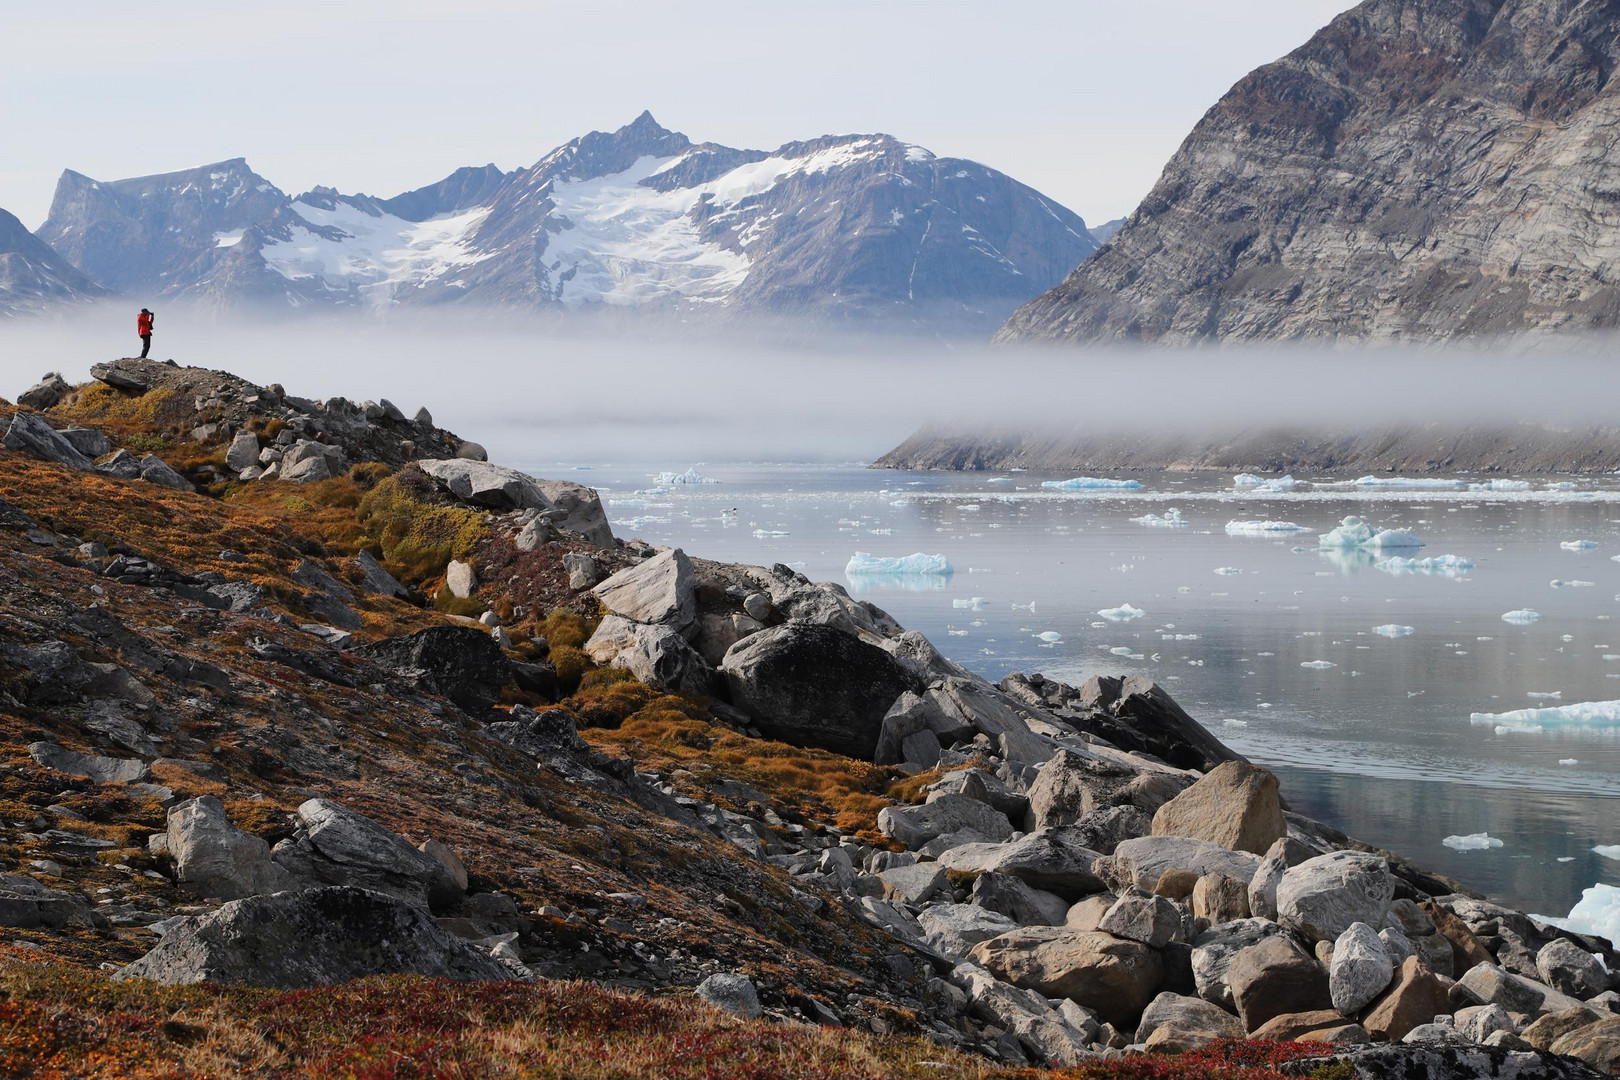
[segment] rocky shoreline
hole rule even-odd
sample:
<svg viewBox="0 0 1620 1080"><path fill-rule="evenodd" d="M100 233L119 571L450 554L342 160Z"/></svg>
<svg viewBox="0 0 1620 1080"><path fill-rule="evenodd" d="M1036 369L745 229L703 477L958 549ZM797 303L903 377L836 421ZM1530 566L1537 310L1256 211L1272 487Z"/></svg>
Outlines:
<svg viewBox="0 0 1620 1080"><path fill-rule="evenodd" d="M1154 433L1087 430L1061 432L966 431L925 426L877 460L872 467L915 470L1000 471L1011 469L1058 473L1156 471L1212 471L1264 473L1327 472L1351 476L1372 473L1415 475L1442 473L1510 474L1611 473L1620 468L1620 428L1589 426L1558 427L1527 423L1505 426L1446 427L1441 425L1335 430L1268 428Z"/></svg>
<svg viewBox="0 0 1620 1080"><path fill-rule="evenodd" d="M17 745L0 770L8 864L0 878L0 923L32 944L156 983L317 988L383 972L493 981L577 978L698 998L743 1017L914 1034L1009 1065L1087 1065L1147 1053L1177 1055L1243 1039L1300 1044L1288 1074L1345 1077L1592 1077L1620 1070L1620 955L1610 942L1554 927L1289 810L1275 776L1235 754L1148 679L1099 677L1075 688L1031 673L989 684L875 607L791 570L716 563L614 536L595 493L486 462L481 448L385 405L307 401L214 372L122 361L97 368L104 416L135 417L191 439L125 474L106 467L152 439L124 420L100 430L86 418L87 390L63 384L6 420L0 500L0 716ZM328 538L264 528L201 569L86 534L97 519L150 499L167 519L269 505ZM374 521L380 491L479 539L427 561L399 540L355 540L345 513ZM762 790L783 775L802 793L840 769L859 776L872 828L840 826L823 800ZM64 496L90 506L70 529ZM590 631L565 645L568 618ZM744 766L753 747L775 765Z"/></svg>

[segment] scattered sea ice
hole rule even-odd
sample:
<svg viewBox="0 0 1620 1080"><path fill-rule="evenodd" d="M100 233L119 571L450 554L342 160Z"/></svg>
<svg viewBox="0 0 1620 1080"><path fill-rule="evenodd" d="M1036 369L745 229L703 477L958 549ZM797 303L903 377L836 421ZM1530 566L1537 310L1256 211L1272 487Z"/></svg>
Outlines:
<svg viewBox="0 0 1620 1080"><path fill-rule="evenodd" d="M1614 860L1620 860L1620 845L1599 845L1593 847L1591 850L1602 857Z"/></svg>
<svg viewBox="0 0 1620 1080"><path fill-rule="evenodd" d="M985 598L981 597L973 597L969 599L953 599L952 604L953 608L960 609L983 610L987 603Z"/></svg>
<svg viewBox="0 0 1620 1080"><path fill-rule="evenodd" d="M1099 616L1112 621L1126 621L1142 617L1146 614L1144 610L1135 607L1127 602L1115 608L1103 609L1096 612Z"/></svg>
<svg viewBox="0 0 1620 1080"><path fill-rule="evenodd" d="M1502 713L1470 713L1470 721L1477 726L1508 723L1549 724L1583 727L1612 727L1620 724L1620 701L1610 700L1514 710Z"/></svg>
<svg viewBox="0 0 1620 1080"><path fill-rule="evenodd" d="M1415 632L1414 627L1395 624L1387 624L1372 628L1372 632L1385 637L1394 638L1409 636Z"/></svg>
<svg viewBox="0 0 1620 1080"><path fill-rule="evenodd" d="M1323 660L1301 662L1300 667L1306 669L1325 670L1337 667L1335 663Z"/></svg>
<svg viewBox="0 0 1620 1080"><path fill-rule="evenodd" d="M1529 481L1505 479L1495 479L1483 483L1469 484L1469 490L1480 491L1523 491L1531 489L1532 485Z"/></svg>
<svg viewBox="0 0 1620 1080"><path fill-rule="evenodd" d="M1243 573L1244 571L1238 568L1232 567L1218 567L1213 572L1218 575L1229 576Z"/></svg>
<svg viewBox="0 0 1620 1080"><path fill-rule="evenodd" d="M1250 473L1241 473L1234 476L1234 487L1258 493L1289 492L1306 482L1296 480L1291 474L1275 478L1269 478Z"/></svg>
<svg viewBox="0 0 1620 1080"><path fill-rule="evenodd" d="M1527 609L1517 609L1503 614L1500 618L1506 622L1519 625L1529 625L1539 620L1541 616L1533 610Z"/></svg>
<svg viewBox="0 0 1620 1080"><path fill-rule="evenodd" d="M1467 486L1467 481L1434 478L1381 477L1368 475L1349 482L1349 486L1368 488L1448 489L1459 490Z"/></svg>
<svg viewBox="0 0 1620 1080"><path fill-rule="evenodd" d="M1187 524L1183 520L1179 509L1173 508L1168 508L1163 515L1149 514L1130 519L1132 523L1153 527L1177 527Z"/></svg>
<svg viewBox="0 0 1620 1080"><path fill-rule="evenodd" d="M1579 764L1579 760L1574 758L1558 759L1558 764L1562 766L1573 766Z"/></svg>
<svg viewBox="0 0 1620 1080"><path fill-rule="evenodd" d="M1578 552L1583 551L1593 550L1598 547L1598 543L1588 540L1574 540L1559 543L1560 548L1565 550Z"/></svg>
<svg viewBox="0 0 1620 1080"><path fill-rule="evenodd" d="M1048 643L1055 643L1063 640L1063 634L1053 631L1046 631L1036 635L1041 640Z"/></svg>
<svg viewBox="0 0 1620 1080"><path fill-rule="evenodd" d="M1448 836L1441 842L1446 846L1458 851L1468 851L1494 849L1503 847L1503 842L1499 839L1490 836L1485 832L1472 834Z"/></svg>
<svg viewBox="0 0 1620 1080"><path fill-rule="evenodd" d="M722 481L699 474L694 466L683 473L663 472L656 477L654 483L661 486L666 485L699 485L718 484Z"/></svg>
<svg viewBox="0 0 1620 1080"><path fill-rule="evenodd" d="M1305 527L1289 521L1255 520L1242 521L1234 520L1226 523L1225 532L1229 535L1254 535L1259 536L1285 534L1311 531Z"/></svg>

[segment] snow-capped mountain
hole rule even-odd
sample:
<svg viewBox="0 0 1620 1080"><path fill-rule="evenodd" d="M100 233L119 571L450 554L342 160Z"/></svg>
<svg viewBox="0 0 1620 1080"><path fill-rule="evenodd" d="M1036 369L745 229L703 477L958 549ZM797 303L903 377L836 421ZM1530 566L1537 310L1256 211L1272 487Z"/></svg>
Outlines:
<svg viewBox="0 0 1620 1080"><path fill-rule="evenodd" d="M108 296L108 291L89 279L32 233L12 214L0 209L0 318L32 313L60 303L89 301Z"/></svg>
<svg viewBox="0 0 1620 1080"><path fill-rule="evenodd" d="M624 308L821 317L844 321L989 330L1021 303L1054 285L1098 247L1080 216L1001 173L968 160L942 158L886 135L830 136L765 152L694 143L644 114L614 133L593 132L554 150L533 166L506 175L494 166L460 170L439 183L389 199L343 194L326 187L290 198L238 160L185 172L102 184L68 172L41 235L88 274L132 293L226 305L246 301L381 308L409 304L460 303L557 309Z"/></svg>

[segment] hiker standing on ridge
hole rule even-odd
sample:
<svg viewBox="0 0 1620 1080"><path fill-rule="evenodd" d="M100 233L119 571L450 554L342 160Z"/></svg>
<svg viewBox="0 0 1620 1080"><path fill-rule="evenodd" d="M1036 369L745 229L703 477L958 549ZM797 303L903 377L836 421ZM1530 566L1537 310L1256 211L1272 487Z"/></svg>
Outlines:
<svg viewBox="0 0 1620 1080"><path fill-rule="evenodd" d="M137 332L143 343L142 351L140 355L142 359L148 358L155 320L155 315L148 309L143 307L137 317Z"/></svg>

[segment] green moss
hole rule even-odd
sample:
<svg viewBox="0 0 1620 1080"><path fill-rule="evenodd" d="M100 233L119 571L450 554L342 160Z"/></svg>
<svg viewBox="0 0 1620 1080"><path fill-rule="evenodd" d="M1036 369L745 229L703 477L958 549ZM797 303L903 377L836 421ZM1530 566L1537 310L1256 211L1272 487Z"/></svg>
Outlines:
<svg viewBox="0 0 1620 1080"><path fill-rule="evenodd" d="M386 567L401 580L419 583L440 574L452 559L467 559L486 533L483 513L463 507L435 505L432 501L432 481L418 472L408 471L379 480L358 500L357 519L366 533L367 546L374 544L382 550Z"/></svg>

